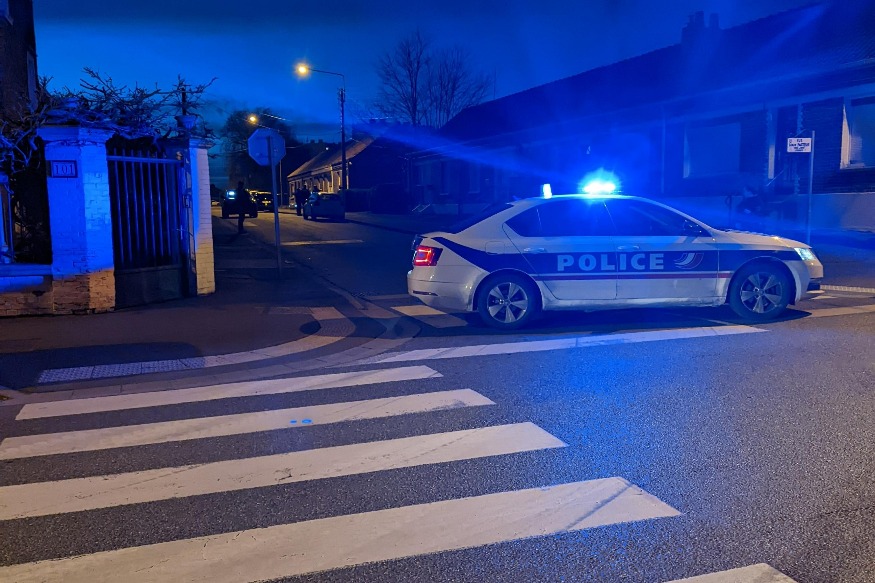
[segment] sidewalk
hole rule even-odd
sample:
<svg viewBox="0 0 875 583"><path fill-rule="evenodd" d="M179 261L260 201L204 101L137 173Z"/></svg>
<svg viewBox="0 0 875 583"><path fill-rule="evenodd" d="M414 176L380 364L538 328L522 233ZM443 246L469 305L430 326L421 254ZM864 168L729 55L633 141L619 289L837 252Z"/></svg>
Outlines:
<svg viewBox="0 0 875 583"><path fill-rule="evenodd" d="M238 236L220 224L213 234L216 263L216 294L120 310L107 314L8 318L0 319L0 388L42 390L54 383L66 383L155 372L202 370L213 367L240 364L303 352L329 345L355 333L357 328L339 309L349 310L349 302L316 277L304 266L285 263L281 282L277 278L275 256L248 235Z"/></svg>

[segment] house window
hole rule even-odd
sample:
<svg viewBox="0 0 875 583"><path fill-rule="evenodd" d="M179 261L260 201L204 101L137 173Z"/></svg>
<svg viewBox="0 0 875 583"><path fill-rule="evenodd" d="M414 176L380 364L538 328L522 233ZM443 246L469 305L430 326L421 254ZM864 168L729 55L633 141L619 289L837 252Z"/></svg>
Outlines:
<svg viewBox="0 0 875 583"><path fill-rule="evenodd" d="M741 129L738 123L687 127L685 136L684 151L684 178L738 173L740 169L740 157Z"/></svg>
<svg viewBox="0 0 875 583"><path fill-rule="evenodd" d="M875 97L863 99L853 100L847 100L844 107L842 145L842 168L869 167L875 167Z"/></svg>

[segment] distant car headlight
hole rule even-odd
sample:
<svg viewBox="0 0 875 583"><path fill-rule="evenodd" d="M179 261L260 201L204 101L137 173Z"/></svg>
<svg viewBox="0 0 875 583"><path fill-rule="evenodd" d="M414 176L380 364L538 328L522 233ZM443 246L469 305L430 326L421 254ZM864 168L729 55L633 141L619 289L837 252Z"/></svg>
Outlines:
<svg viewBox="0 0 875 583"><path fill-rule="evenodd" d="M795 250L800 257L804 261L809 261L816 260L816 256L810 248L795 248Z"/></svg>

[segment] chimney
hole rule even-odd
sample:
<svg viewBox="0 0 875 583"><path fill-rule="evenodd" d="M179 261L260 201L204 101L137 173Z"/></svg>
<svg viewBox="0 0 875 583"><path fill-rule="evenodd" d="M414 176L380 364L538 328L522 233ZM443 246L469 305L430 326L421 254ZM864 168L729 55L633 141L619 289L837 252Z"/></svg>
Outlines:
<svg viewBox="0 0 875 583"><path fill-rule="evenodd" d="M687 24L682 30L681 45L686 53L695 55L704 53L709 54L713 52L720 40L721 32L719 25L719 18L718 14L711 14L709 18L708 25L705 24L705 14L701 10L690 15Z"/></svg>

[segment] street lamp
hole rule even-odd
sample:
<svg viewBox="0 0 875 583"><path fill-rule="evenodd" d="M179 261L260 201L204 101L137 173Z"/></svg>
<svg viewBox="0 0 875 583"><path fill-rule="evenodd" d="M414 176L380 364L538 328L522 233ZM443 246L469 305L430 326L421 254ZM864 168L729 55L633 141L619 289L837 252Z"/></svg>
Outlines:
<svg viewBox="0 0 875 583"><path fill-rule="evenodd" d="M342 81L342 85L339 91L338 95L340 107L341 123L341 189L348 189L347 163L345 137L345 76L340 73L324 70L315 69L304 63L299 63L295 69L299 76L304 77L313 72L339 76Z"/></svg>

